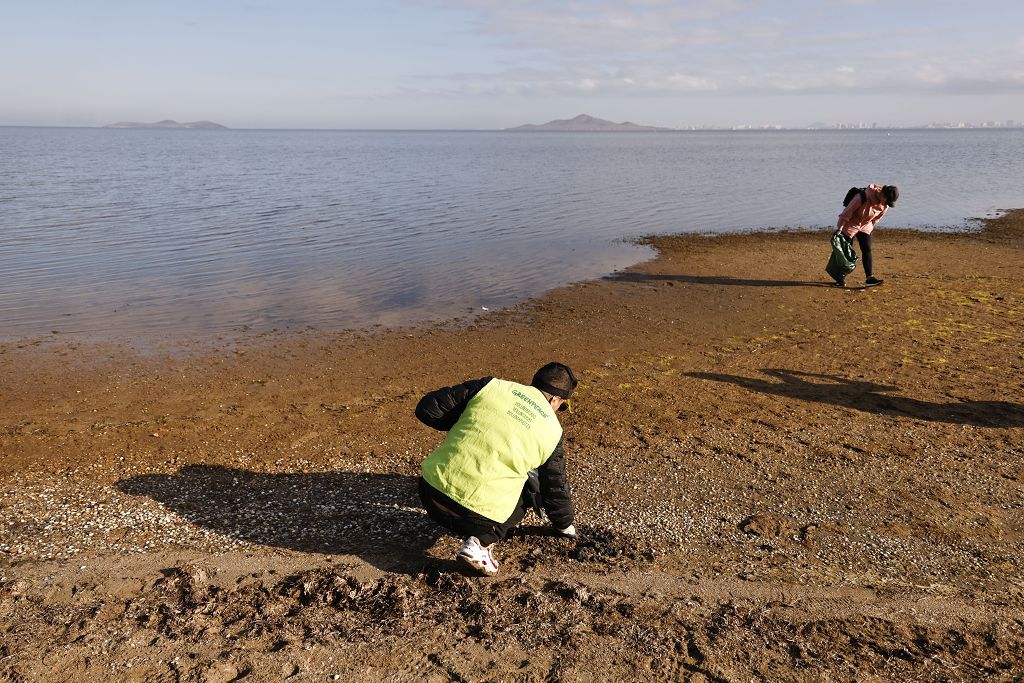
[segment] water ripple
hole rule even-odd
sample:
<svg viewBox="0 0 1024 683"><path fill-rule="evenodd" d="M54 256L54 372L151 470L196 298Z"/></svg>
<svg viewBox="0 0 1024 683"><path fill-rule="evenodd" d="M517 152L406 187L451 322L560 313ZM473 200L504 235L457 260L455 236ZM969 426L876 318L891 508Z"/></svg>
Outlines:
<svg viewBox="0 0 1024 683"><path fill-rule="evenodd" d="M499 308L573 280L595 277L648 256L622 239L656 233L754 230L792 226L829 228L847 187L875 180L900 184L904 197L886 224L940 229L964 225L964 219L1021 203L1016 180L1024 176L1024 131L908 132L892 136L868 132L835 133L616 135L290 131L164 131L0 128L0 337L13 338L60 331L97 335L156 337L214 334L242 325L263 328L311 325L332 328L450 318L484 306Z"/></svg>

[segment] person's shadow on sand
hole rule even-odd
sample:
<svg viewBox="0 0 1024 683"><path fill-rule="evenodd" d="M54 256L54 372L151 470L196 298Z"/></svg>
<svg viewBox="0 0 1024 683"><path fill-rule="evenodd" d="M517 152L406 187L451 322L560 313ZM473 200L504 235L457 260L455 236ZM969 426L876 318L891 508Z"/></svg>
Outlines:
<svg viewBox="0 0 1024 683"><path fill-rule="evenodd" d="M415 478L399 475L346 472L266 474L213 465L182 466L177 474L146 474L122 480L115 486L124 493L147 496L194 524L223 535L247 542L305 552L356 555L379 569L413 574L428 564L451 569L456 563L427 558L424 554L443 532L420 508Z"/></svg>
<svg viewBox="0 0 1024 683"><path fill-rule="evenodd" d="M898 387L848 379L836 376L781 369L762 369L763 373L774 379L768 380L714 373L694 372L685 374L695 378L730 383L755 391L808 401L838 405L876 414L908 417L927 421L1004 428L1024 426L1024 405L999 401L964 401L952 403L937 403L900 396L887 395L880 392L898 391Z"/></svg>
<svg viewBox="0 0 1024 683"><path fill-rule="evenodd" d="M661 281L711 285L766 287L834 287L832 283L817 281L776 280L741 278L722 276L677 275L669 274L651 274L631 272L623 272L607 275L602 279L621 282L646 283Z"/></svg>

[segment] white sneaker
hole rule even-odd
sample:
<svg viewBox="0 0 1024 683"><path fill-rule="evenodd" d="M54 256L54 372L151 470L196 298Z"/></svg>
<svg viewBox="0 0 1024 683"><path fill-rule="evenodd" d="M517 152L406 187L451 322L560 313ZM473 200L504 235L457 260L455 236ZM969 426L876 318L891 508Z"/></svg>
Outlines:
<svg viewBox="0 0 1024 683"><path fill-rule="evenodd" d="M499 566L492 553L491 546L483 547L475 536L470 536L465 541L458 553L456 559L460 560L485 575L492 576L497 573Z"/></svg>

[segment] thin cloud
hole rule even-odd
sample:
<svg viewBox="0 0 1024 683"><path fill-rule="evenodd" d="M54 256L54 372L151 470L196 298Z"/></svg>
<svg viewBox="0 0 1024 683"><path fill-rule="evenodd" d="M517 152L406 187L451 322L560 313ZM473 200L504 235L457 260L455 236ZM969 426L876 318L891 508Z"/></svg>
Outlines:
<svg viewBox="0 0 1024 683"><path fill-rule="evenodd" d="M469 12L475 36L487 38L514 66L483 73L431 74L417 78L416 91L441 94L676 95L694 93L760 94L883 93L906 91L921 93L997 93L1024 90L1024 50L1019 37L1003 45L951 42L952 36L926 27L890 25L880 20L860 26L848 14L858 6L876 4L870 0L838 0L817 6L816 25L807 25L800 11L787 18L759 16L765 6L752 0L710 0L685 4L655 0L635 0L556 3L533 1L513 3L484 0L440 0L425 3ZM885 50L890 45L908 46L900 50Z"/></svg>

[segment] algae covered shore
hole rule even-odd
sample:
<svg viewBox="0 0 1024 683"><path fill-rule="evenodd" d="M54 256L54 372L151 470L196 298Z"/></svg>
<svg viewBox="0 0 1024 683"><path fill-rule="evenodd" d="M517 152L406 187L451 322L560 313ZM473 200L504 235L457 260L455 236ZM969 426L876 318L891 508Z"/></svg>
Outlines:
<svg viewBox="0 0 1024 683"><path fill-rule="evenodd" d="M306 332L226 340L212 348L164 355L58 336L0 344L0 681L620 680L1017 680L1024 675L1024 349L1022 342L1024 211L1013 211L972 233L940 234L878 228L875 271L887 284L865 291L826 285L827 236L807 232L652 239L658 258L607 278L573 285L467 324L367 334ZM582 379L573 413L564 416L566 456L582 533L579 543L547 536L536 518L496 552L503 569L494 579L465 576L451 560L458 545L424 518L414 488L419 463L440 439L412 416L417 399L429 389L491 374L525 382L539 364L555 359L569 363Z"/></svg>

